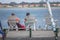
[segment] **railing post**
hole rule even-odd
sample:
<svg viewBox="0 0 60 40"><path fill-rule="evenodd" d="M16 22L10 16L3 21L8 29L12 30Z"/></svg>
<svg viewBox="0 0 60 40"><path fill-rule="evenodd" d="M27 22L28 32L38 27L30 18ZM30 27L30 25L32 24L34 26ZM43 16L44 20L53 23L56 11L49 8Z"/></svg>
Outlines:
<svg viewBox="0 0 60 40"><path fill-rule="evenodd" d="M31 39L32 35L32 31L30 25L29 27L29 36Z"/></svg>
<svg viewBox="0 0 60 40"><path fill-rule="evenodd" d="M34 31L36 31L35 22L34 24Z"/></svg>
<svg viewBox="0 0 60 40"><path fill-rule="evenodd" d="M6 33L6 29L3 29L4 34L3 35L2 39L5 40L7 32Z"/></svg>
<svg viewBox="0 0 60 40"><path fill-rule="evenodd" d="M55 32L54 30L55 36L55 40L57 40L58 36L58 31L59 29L57 27Z"/></svg>

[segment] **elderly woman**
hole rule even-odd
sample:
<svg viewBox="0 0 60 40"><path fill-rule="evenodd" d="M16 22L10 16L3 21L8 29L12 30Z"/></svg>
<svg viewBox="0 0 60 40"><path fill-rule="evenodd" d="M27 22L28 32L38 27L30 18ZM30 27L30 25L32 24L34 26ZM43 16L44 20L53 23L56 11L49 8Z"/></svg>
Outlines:
<svg viewBox="0 0 60 40"><path fill-rule="evenodd" d="M34 24L36 21L35 17L30 15L30 13L26 13L26 16L24 20L26 20L24 22L27 29L28 31L29 25L32 30L34 29L35 31L35 25Z"/></svg>

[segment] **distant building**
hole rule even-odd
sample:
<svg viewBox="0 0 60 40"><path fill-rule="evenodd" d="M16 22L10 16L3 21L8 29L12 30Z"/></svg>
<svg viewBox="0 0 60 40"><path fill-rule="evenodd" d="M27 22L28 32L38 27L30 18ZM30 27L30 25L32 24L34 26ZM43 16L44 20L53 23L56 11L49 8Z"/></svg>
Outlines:
<svg viewBox="0 0 60 40"><path fill-rule="evenodd" d="M31 2L30 7L34 7L35 5L36 4L32 3Z"/></svg>
<svg viewBox="0 0 60 40"><path fill-rule="evenodd" d="M26 7L24 8L29 7L47 7L47 6L46 2L42 2L36 3L25 3L27 2L18 3L18 4L14 2L10 2L12 3L7 4L9 3L3 3L5 4L0 3L0 7L18 7L23 8ZM51 7L60 7L60 2L50 2Z"/></svg>
<svg viewBox="0 0 60 40"><path fill-rule="evenodd" d="M17 6L21 8L22 8L22 4L18 4Z"/></svg>
<svg viewBox="0 0 60 40"><path fill-rule="evenodd" d="M39 3L35 3L35 7L40 7L40 4Z"/></svg>
<svg viewBox="0 0 60 40"><path fill-rule="evenodd" d="M0 7L2 7L1 4Z"/></svg>
<svg viewBox="0 0 60 40"><path fill-rule="evenodd" d="M24 4L23 8L24 6L24 8L28 7L29 4Z"/></svg>
<svg viewBox="0 0 60 40"><path fill-rule="evenodd" d="M57 3L60 8L60 2Z"/></svg>

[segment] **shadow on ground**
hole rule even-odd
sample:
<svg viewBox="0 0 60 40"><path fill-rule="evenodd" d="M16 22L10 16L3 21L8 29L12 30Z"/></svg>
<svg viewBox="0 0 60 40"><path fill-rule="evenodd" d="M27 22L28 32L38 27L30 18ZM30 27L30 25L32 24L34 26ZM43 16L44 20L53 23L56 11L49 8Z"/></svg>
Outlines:
<svg viewBox="0 0 60 40"><path fill-rule="evenodd" d="M39 38L35 37L37 38L33 37L31 38L27 37L23 38L19 37L17 38L7 38L4 40L55 40L55 37L45 37Z"/></svg>

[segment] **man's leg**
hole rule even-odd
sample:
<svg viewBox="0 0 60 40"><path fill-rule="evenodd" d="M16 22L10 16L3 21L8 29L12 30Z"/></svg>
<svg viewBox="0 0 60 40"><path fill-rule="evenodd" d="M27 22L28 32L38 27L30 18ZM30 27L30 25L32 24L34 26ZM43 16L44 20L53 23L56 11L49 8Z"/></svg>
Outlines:
<svg viewBox="0 0 60 40"><path fill-rule="evenodd" d="M5 34L1 29L0 31L1 36L2 34L2 39L4 40L5 38Z"/></svg>
<svg viewBox="0 0 60 40"><path fill-rule="evenodd" d="M0 34L4 35L3 34L5 33L1 30L0 29Z"/></svg>
<svg viewBox="0 0 60 40"><path fill-rule="evenodd" d="M25 23L26 31L29 30L29 26L28 23Z"/></svg>

